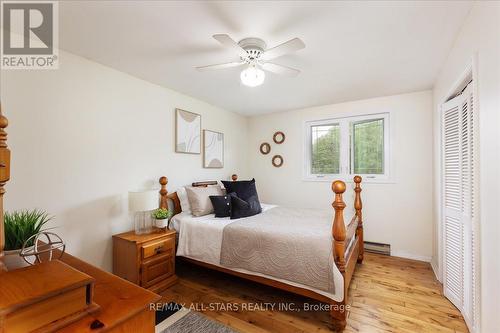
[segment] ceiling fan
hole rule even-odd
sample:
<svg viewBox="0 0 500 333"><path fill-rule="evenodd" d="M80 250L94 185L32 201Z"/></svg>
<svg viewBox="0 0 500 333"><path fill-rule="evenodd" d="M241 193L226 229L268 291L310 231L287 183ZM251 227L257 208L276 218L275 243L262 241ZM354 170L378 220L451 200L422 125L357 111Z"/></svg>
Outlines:
<svg viewBox="0 0 500 333"><path fill-rule="evenodd" d="M239 61L196 67L198 71L214 70L247 66L241 73L240 77L242 84L252 87L260 85L264 82L265 76L264 70L277 74L292 77L297 76L300 72L299 70L270 62L268 61L304 48L305 44L298 38L294 38L286 42L272 48L267 49L267 45L262 39L256 38L247 38L243 39L237 43L228 34L217 34L212 37L224 46L233 49L240 58Z"/></svg>

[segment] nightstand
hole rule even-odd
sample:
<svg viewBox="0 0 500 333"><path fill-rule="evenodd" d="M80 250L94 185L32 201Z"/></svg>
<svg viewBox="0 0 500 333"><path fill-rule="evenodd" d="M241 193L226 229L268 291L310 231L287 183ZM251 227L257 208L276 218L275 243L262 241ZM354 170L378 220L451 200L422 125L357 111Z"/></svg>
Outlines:
<svg viewBox="0 0 500 333"><path fill-rule="evenodd" d="M175 283L177 279L175 272L175 239L176 232L170 230L156 229L153 233L136 235L134 231L113 235L113 273L118 276L145 288L157 293L169 287Z"/></svg>

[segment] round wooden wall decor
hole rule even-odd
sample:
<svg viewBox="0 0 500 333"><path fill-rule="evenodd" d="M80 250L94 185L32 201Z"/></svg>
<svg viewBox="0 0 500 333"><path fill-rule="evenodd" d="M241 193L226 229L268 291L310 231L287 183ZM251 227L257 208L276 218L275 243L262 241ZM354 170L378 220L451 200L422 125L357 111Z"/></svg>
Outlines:
<svg viewBox="0 0 500 333"><path fill-rule="evenodd" d="M275 133L274 133L273 137L273 141L277 144L282 144L285 140L285 134L283 132L279 131Z"/></svg>
<svg viewBox="0 0 500 333"><path fill-rule="evenodd" d="M266 142L267 143L262 143L260 146L260 152L264 155L266 155L270 153L271 149L271 148L270 144Z"/></svg>
<svg viewBox="0 0 500 333"><path fill-rule="evenodd" d="M281 155L274 155L272 159L272 163L274 167L281 167L283 164L283 159Z"/></svg>

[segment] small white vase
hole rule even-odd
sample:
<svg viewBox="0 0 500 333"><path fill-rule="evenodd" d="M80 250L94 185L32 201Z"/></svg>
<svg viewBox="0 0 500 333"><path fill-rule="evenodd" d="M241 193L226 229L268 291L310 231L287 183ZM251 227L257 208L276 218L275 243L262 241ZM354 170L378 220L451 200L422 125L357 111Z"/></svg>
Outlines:
<svg viewBox="0 0 500 333"><path fill-rule="evenodd" d="M155 223L156 227L161 228L166 228L168 225L168 219L156 219Z"/></svg>

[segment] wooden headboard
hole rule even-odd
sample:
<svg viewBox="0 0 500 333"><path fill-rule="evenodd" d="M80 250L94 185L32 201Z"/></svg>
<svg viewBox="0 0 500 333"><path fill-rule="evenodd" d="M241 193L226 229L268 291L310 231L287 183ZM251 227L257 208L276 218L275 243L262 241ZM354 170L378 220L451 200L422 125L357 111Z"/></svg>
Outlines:
<svg viewBox="0 0 500 333"><path fill-rule="evenodd" d="M171 200L173 203L173 214L175 215L181 213L182 211L179 198L178 197L177 192L169 193L167 189L168 178L164 176L159 179L159 181L161 188L159 192L160 194L160 208L168 208L168 200ZM203 182L196 182L192 183L192 187L205 187L211 185L216 185L219 183L216 181L205 181ZM232 181L237 181L238 177L235 173L231 177Z"/></svg>

